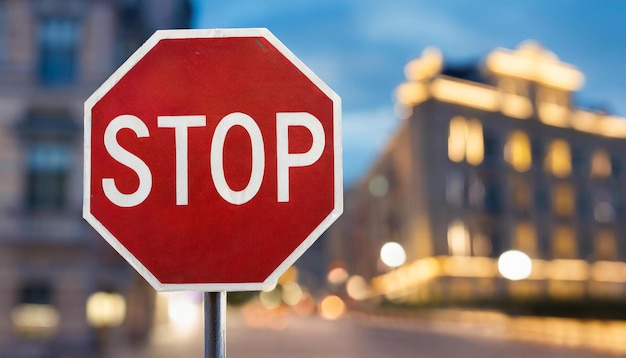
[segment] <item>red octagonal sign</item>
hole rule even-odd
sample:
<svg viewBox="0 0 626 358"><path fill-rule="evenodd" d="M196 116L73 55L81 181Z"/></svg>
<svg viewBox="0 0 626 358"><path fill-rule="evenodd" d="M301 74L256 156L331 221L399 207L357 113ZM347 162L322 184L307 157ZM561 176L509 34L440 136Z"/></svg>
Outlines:
<svg viewBox="0 0 626 358"><path fill-rule="evenodd" d="M342 213L341 128L341 99L266 29L159 30L111 76L85 103L85 160L83 216L154 288L161 291L180 290L216 291L259 290L270 286Z"/></svg>

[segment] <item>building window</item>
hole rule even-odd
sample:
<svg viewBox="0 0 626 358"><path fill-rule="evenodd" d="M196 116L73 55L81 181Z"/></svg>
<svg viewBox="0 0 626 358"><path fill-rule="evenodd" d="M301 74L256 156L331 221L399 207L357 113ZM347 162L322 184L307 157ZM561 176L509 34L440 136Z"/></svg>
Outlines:
<svg viewBox="0 0 626 358"><path fill-rule="evenodd" d="M525 213L529 211L531 203L530 203L532 198L530 194L530 190L527 182L522 180L516 180L511 182L510 194L515 210L521 213Z"/></svg>
<svg viewBox="0 0 626 358"><path fill-rule="evenodd" d="M573 190L571 185L567 183L557 183L554 187L552 193L552 204L553 210L555 214L561 217L568 217L572 216L575 210L575 204L576 198Z"/></svg>
<svg viewBox="0 0 626 358"><path fill-rule="evenodd" d="M569 144L563 140L558 139L551 142L547 149L547 154L544 163L544 170L559 178L564 178L570 175L571 171L571 156Z"/></svg>
<svg viewBox="0 0 626 358"><path fill-rule="evenodd" d="M594 242L594 256L596 260L614 261L618 261L618 250L617 243L615 235L613 231L606 229L604 229L597 232Z"/></svg>
<svg viewBox="0 0 626 358"><path fill-rule="evenodd" d="M602 179L606 178L610 176L612 171L611 164L611 160L608 155L607 152L601 149L597 149L593 154L591 161L591 168L590 177L597 179Z"/></svg>
<svg viewBox="0 0 626 358"><path fill-rule="evenodd" d="M19 292L18 303L11 311L11 320L15 329L22 337L30 339L42 339L53 335L60 321L60 316L57 309L52 303L52 291L49 285L45 284L30 284L23 287Z"/></svg>
<svg viewBox="0 0 626 358"><path fill-rule="evenodd" d="M502 199L501 188L498 180L493 178L487 180L484 187L485 195L485 207L488 212L492 214L497 214L502 212Z"/></svg>
<svg viewBox="0 0 626 358"><path fill-rule="evenodd" d="M523 222L516 225L513 240L513 248L521 251L527 254L532 257L536 257L538 252L537 247L537 240L535 230L533 226L528 222Z"/></svg>
<svg viewBox="0 0 626 358"><path fill-rule="evenodd" d="M515 131L509 136L504 149L504 155L505 161L509 163L517 172L524 172L528 170L532 163L532 159L530 143L528 136L524 133L520 131Z"/></svg>
<svg viewBox="0 0 626 358"><path fill-rule="evenodd" d="M482 163L484 155L484 145L482 123L476 119L467 120L461 116L456 116L450 121L448 143L448 156L451 161L459 163L465 160L470 164L474 165L478 165Z"/></svg>
<svg viewBox="0 0 626 358"><path fill-rule="evenodd" d="M458 116L453 118L450 122L449 128L448 147L448 155L450 160L458 163L462 162L465 158L466 139L467 131L467 125L465 119L462 117Z"/></svg>
<svg viewBox="0 0 626 358"><path fill-rule="evenodd" d="M468 230L465 224L460 220L455 220L449 224L447 237L448 243L449 254L453 256L471 256L471 248L470 235Z"/></svg>
<svg viewBox="0 0 626 358"><path fill-rule="evenodd" d="M553 234L553 257L556 259L573 259L577 258L578 254L578 246L576 240L574 231L569 227L564 225L560 225L555 228Z"/></svg>
<svg viewBox="0 0 626 358"><path fill-rule="evenodd" d="M610 201L606 200L607 201L600 201L595 203L594 208L594 218L597 222L601 223L605 223L614 222L616 214L613 206Z"/></svg>
<svg viewBox="0 0 626 358"><path fill-rule="evenodd" d="M463 173L464 172L456 171L450 171L446 176L446 199L449 205L453 207L460 208L464 206L465 177Z"/></svg>
<svg viewBox="0 0 626 358"><path fill-rule="evenodd" d="M549 197L548 190L542 184L538 184L535 189L534 194L535 209L540 213L548 213L550 205L549 204Z"/></svg>
<svg viewBox="0 0 626 358"><path fill-rule="evenodd" d="M27 154L28 158L27 167L27 206L29 210L57 210L64 207L66 200L66 190L70 163L68 146L63 143L57 142L33 142L29 145Z"/></svg>
<svg viewBox="0 0 626 358"><path fill-rule="evenodd" d="M42 19L39 31L40 71L40 80L45 85L63 85L72 83L75 79L76 73L78 51L79 33L79 28L78 23L75 19L51 17Z"/></svg>
<svg viewBox="0 0 626 358"><path fill-rule="evenodd" d="M611 155L610 160L612 176L616 179L620 179L622 172L623 167L621 159L613 155Z"/></svg>

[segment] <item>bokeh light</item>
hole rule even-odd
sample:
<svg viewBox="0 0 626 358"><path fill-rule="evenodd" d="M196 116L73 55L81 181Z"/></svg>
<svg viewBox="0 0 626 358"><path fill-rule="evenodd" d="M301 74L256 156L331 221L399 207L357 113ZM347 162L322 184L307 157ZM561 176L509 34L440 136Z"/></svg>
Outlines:
<svg viewBox="0 0 626 358"><path fill-rule="evenodd" d="M498 270L502 276L510 280L520 280L528 278L530 276L532 269L532 261L528 255L518 250L511 250L503 253L498 260Z"/></svg>
<svg viewBox="0 0 626 358"><path fill-rule="evenodd" d="M319 312L321 316L325 319L330 320L335 320L341 318L345 313L346 307L344 301L340 297L333 295L329 295L323 299L320 303L319 308Z"/></svg>
<svg viewBox="0 0 626 358"><path fill-rule="evenodd" d="M404 264L406 260L406 253L403 247L399 243L395 242L386 242L382 247L380 251L380 257L383 263L388 266L392 268L398 267Z"/></svg>

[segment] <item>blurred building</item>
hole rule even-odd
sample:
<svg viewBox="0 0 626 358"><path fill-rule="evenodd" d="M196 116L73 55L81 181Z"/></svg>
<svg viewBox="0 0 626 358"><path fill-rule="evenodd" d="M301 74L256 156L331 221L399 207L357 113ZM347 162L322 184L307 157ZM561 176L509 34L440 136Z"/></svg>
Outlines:
<svg viewBox="0 0 626 358"><path fill-rule="evenodd" d="M0 357L86 357L100 354L114 344L142 341L151 326L154 292L82 219L82 142L83 102L155 29L188 27L190 23L190 6L187 1L169 0L147 1L135 0L0 0L0 318Z"/></svg>
<svg viewBox="0 0 626 358"><path fill-rule="evenodd" d="M369 173L347 192L345 213L329 235L336 237L335 254L342 252L348 271L366 278L372 284L373 294L404 302L420 303L547 299L552 300L620 299L626 297L626 120L598 110L579 108L574 100L576 91L583 85L584 76L578 69L559 60L556 55L529 40L514 49L495 49L481 63L468 66L447 66L436 49L426 49L421 57L410 62L405 67L406 81L397 88L398 109L406 118ZM393 250L380 253L385 242L398 243ZM504 257L498 261L502 253L516 249L524 254Z"/></svg>

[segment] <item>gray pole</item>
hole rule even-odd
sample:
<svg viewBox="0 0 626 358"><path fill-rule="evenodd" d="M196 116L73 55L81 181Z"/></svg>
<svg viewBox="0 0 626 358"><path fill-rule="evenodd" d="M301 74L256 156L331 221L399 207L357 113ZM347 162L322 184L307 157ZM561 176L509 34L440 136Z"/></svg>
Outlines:
<svg viewBox="0 0 626 358"><path fill-rule="evenodd" d="M204 328L205 350L205 358L226 358L225 348L226 344L226 296L227 294L224 290L219 292L204 292Z"/></svg>

